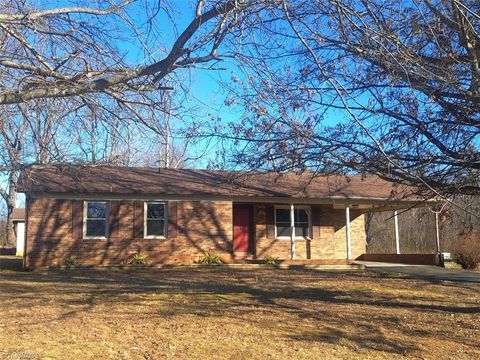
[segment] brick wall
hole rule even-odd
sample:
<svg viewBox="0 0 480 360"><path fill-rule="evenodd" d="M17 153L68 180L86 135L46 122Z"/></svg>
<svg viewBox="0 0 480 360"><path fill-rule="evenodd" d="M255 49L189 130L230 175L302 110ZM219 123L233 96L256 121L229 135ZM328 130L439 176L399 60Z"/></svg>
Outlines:
<svg viewBox="0 0 480 360"><path fill-rule="evenodd" d="M231 258L232 246L232 203L227 201L219 202L200 201L176 202L176 206L169 208L169 220L176 219L175 223L168 224L167 239L153 239L135 238L133 230L135 201L119 201L114 206L111 202L110 207L118 206L118 224L112 225L108 239L84 239L75 237L74 230L76 220L73 214L74 200L41 199L27 199L28 218L27 233L27 252L24 265L31 267L63 264L64 260L73 255L81 265L98 265L121 264L135 253L148 255L147 264L170 263L191 263L207 251L220 255L227 261Z"/></svg>
<svg viewBox="0 0 480 360"><path fill-rule="evenodd" d="M166 239L146 239L137 235L134 227L136 213L142 202L127 200L111 202L109 207L119 215L114 219L110 219L110 232L107 240L83 239L77 228L82 225L82 216L74 209L79 206L79 200L35 199L28 198L27 203L26 266L31 267L51 265L61 265L70 256L74 256L80 265L99 265L122 264L136 252L147 256L147 264L188 264L199 258L207 251L220 256L227 262L231 261L233 248L232 203L228 201L182 201L169 203L168 217L169 222ZM296 259L346 259L345 211L333 209L332 206L318 205L312 207L312 240L296 240ZM254 250L257 258L261 259L267 256L274 256L284 259L290 259L290 241L274 239L273 205L257 204L253 206L255 243ZM364 215L357 211L351 210L351 225L352 259L365 253Z"/></svg>
<svg viewBox="0 0 480 360"><path fill-rule="evenodd" d="M345 210L341 209L335 209L331 206L325 205L316 205L311 207L312 227L310 230L312 240L295 240L296 255L296 259L347 259L346 246L346 229ZM273 211L273 206L267 206L263 204L256 204L254 212L256 255L259 259L269 256L273 256L282 259L290 259L290 248L291 244L289 239L276 239L269 229L269 211ZM356 210L350 210L351 226L351 253L353 259L366 252L364 215L360 212Z"/></svg>

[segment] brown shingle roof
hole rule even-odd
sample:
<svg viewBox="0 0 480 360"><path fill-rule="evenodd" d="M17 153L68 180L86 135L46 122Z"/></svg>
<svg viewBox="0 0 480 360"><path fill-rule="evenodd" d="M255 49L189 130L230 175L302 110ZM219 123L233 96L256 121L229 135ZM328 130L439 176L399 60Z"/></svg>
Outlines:
<svg viewBox="0 0 480 360"><path fill-rule="evenodd" d="M287 197L317 199L342 199L413 200L411 188L387 182L377 177L345 176L320 176L312 177L309 173L298 174L256 173L225 171L182 169L165 169L138 167L122 167L86 165L51 165L47 166L32 166L22 172L18 188L20 192L35 193L119 194L130 195L173 195L244 196L275 197Z"/></svg>
<svg viewBox="0 0 480 360"><path fill-rule="evenodd" d="M12 211L12 220L15 221L25 221L25 208L14 208Z"/></svg>

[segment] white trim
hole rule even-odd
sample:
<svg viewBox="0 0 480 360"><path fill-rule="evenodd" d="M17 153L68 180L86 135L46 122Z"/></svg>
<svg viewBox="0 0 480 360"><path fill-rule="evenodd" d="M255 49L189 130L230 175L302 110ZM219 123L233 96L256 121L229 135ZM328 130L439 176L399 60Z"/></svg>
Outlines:
<svg viewBox="0 0 480 360"><path fill-rule="evenodd" d="M82 226L83 230L83 239L90 240L106 240L109 235L109 224L110 206L109 201L105 200L83 200L83 222ZM88 203L106 203L106 211L105 218L92 218L91 220L105 220L105 229L104 236L87 236L88 207Z"/></svg>
<svg viewBox="0 0 480 360"><path fill-rule="evenodd" d="M307 210L308 222L308 235L307 237L301 236L295 236L296 241L297 240L307 240L311 238L311 208L310 206L302 205L294 205L295 209L303 209ZM289 209L292 207L289 205L275 205L274 208L274 223L275 235L275 239L282 240L290 240L292 236L277 236L277 225L276 212L277 208L282 209Z"/></svg>
<svg viewBox="0 0 480 360"><path fill-rule="evenodd" d="M144 210L143 214L144 214L143 218L144 222L144 236L142 236L146 239L166 239L167 237L167 232L168 228L167 224L168 220L168 209L167 202L157 201L144 201ZM163 220L164 222L164 235L148 235L147 232L147 208L148 204L162 204L164 207L164 219L157 219L159 220Z"/></svg>
<svg viewBox="0 0 480 360"><path fill-rule="evenodd" d="M293 203L291 204L290 205L290 217L291 237L290 235L291 241L291 259L294 260L295 258L295 240L296 235L295 230L295 208ZM309 229L310 223L309 219L308 210L307 209L307 215L308 220L307 222L308 228L308 232L307 239L309 236Z"/></svg>
<svg viewBox="0 0 480 360"><path fill-rule="evenodd" d="M435 241L436 239L435 245L437 254L440 253L440 226L439 213L437 210L435 213Z"/></svg>
<svg viewBox="0 0 480 360"><path fill-rule="evenodd" d="M14 227L16 238L16 256L23 256L24 252L25 242L25 222L23 221L15 221L14 223Z"/></svg>
<svg viewBox="0 0 480 360"><path fill-rule="evenodd" d="M394 219L395 235L396 253L396 254L400 254L400 242L399 229L398 212L396 209L394 212Z"/></svg>

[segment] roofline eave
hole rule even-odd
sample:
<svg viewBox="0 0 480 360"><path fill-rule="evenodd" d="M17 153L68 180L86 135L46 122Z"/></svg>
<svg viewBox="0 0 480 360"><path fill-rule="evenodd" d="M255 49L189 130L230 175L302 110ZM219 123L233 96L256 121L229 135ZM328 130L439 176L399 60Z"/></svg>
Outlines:
<svg viewBox="0 0 480 360"><path fill-rule="evenodd" d="M262 203L287 203L310 204L321 204L337 206L353 205L393 205L405 207L420 206L437 203L437 199L408 199L408 200L388 198L339 197L341 196L317 197L284 197L280 196L226 195L198 194L186 194L178 195L134 193L130 194L109 193L105 192L93 193L80 193L66 192L62 193L34 192L24 192L28 197L35 198L74 199L95 200L93 199L113 200L152 200L175 201L228 201L239 202Z"/></svg>

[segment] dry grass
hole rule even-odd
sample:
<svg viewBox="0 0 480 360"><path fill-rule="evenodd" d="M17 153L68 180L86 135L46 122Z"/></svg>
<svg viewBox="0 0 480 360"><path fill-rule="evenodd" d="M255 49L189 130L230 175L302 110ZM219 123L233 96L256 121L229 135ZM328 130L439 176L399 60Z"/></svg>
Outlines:
<svg viewBox="0 0 480 360"><path fill-rule="evenodd" d="M456 263L453 261L446 261L445 264L445 268L450 269L458 270L462 270L462 266L461 265ZM480 267L476 268L478 269L472 270L467 270L470 271L475 271L480 272Z"/></svg>
<svg viewBox="0 0 480 360"><path fill-rule="evenodd" d="M478 285L457 283L434 283L397 277L385 277L365 272L325 272L265 269L242 270L215 268L163 270L155 269L130 270L62 270L46 272L19 272L7 270L0 271L1 308L0 325L0 358L16 359L153 359L162 358L215 359L315 359L324 358L347 359L424 358L467 359L480 358L480 296Z"/></svg>

